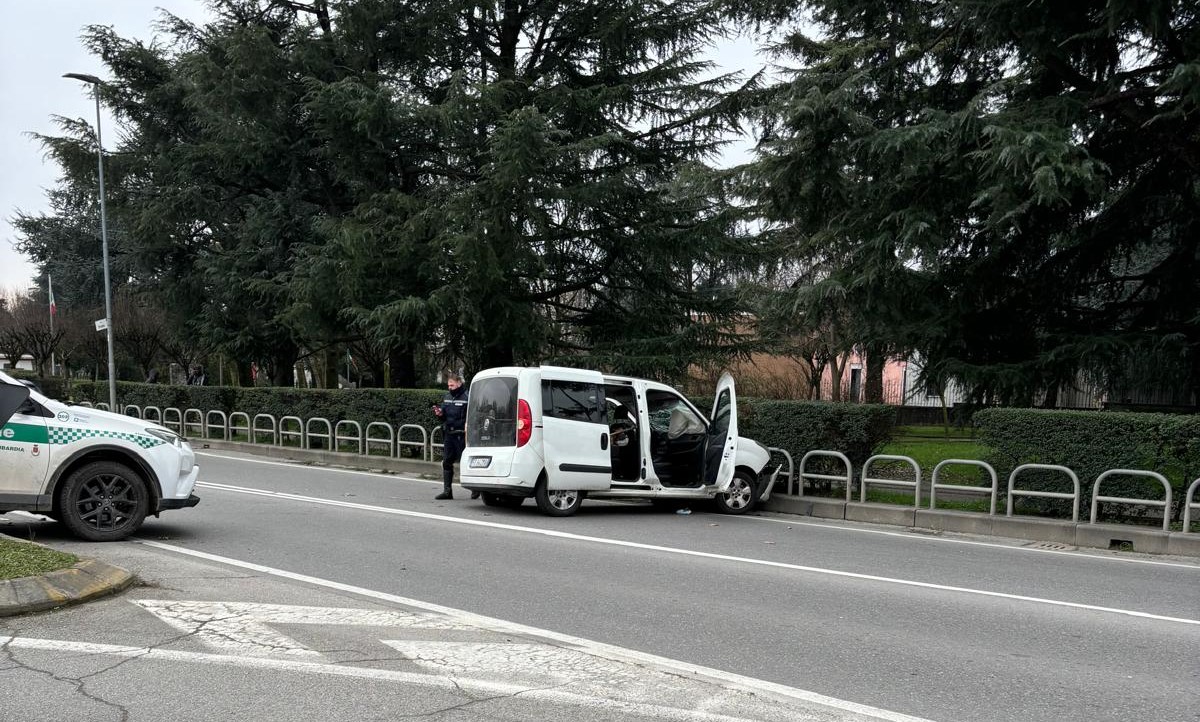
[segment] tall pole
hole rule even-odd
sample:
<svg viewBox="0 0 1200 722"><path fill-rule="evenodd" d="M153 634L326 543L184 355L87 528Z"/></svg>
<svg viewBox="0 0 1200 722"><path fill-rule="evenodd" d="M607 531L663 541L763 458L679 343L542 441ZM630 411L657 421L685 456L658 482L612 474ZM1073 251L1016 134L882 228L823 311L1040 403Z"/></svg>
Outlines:
<svg viewBox="0 0 1200 722"><path fill-rule="evenodd" d="M102 82L99 78L89 75L67 73L64 77L80 80L93 85L97 122L96 126L98 165L100 212L103 267L105 291L105 316L107 340L109 395L109 410L115 413L121 412L117 406L115 356L114 349L114 335L112 319L112 310L110 268L106 220L106 200L105 195L103 153L99 88Z"/></svg>
<svg viewBox="0 0 1200 722"><path fill-rule="evenodd" d="M53 295L52 284L52 277L47 273L49 304L49 321L50 335L53 342L54 335L54 317L56 312L56 308ZM54 378L55 374L56 364L55 346L52 346L50 376Z"/></svg>

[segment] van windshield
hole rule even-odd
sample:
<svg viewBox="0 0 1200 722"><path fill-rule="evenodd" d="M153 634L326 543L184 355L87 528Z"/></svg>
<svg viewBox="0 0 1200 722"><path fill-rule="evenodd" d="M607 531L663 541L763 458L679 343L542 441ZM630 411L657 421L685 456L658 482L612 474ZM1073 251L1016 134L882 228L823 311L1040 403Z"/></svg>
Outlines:
<svg viewBox="0 0 1200 722"><path fill-rule="evenodd" d="M474 381L470 386L467 425L467 447L499 447L516 445L517 408L517 379L512 377L491 377Z"/></svg>

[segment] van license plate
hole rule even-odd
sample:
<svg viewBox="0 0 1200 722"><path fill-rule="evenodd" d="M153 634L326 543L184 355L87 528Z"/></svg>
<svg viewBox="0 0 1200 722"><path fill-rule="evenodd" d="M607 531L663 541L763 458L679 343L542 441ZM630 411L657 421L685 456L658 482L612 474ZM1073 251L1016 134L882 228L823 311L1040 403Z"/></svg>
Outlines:
<svg viewBox="0 0 1200 722"><path fill-rule="evenodd" d="M487 468L490 464L492 457L488 456L479 456L470 458L470 468Z"/></svg>

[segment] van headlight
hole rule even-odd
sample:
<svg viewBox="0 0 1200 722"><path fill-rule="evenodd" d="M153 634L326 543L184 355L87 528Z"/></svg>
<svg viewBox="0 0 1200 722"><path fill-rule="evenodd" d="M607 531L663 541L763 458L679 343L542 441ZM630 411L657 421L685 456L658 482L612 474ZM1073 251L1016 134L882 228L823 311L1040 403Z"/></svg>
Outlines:
<svg viewBox="0 0 1200 722"><path fill-rule="evenodd" d="M178 448L182 446L182 438L177 434L171 431L163 429L145 428L144 432Z"/></svg>

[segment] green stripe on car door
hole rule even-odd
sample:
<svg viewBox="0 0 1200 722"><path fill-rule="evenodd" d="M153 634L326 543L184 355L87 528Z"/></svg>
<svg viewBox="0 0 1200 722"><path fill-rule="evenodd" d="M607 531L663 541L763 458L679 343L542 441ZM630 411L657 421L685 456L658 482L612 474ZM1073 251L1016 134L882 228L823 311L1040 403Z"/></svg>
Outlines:
<svg viewBox="0 0 1200 722"><path fill-rule="evenodd" d="M47 427L43 425L10 423L0 428L0 442L49 443Z"/></svg>

